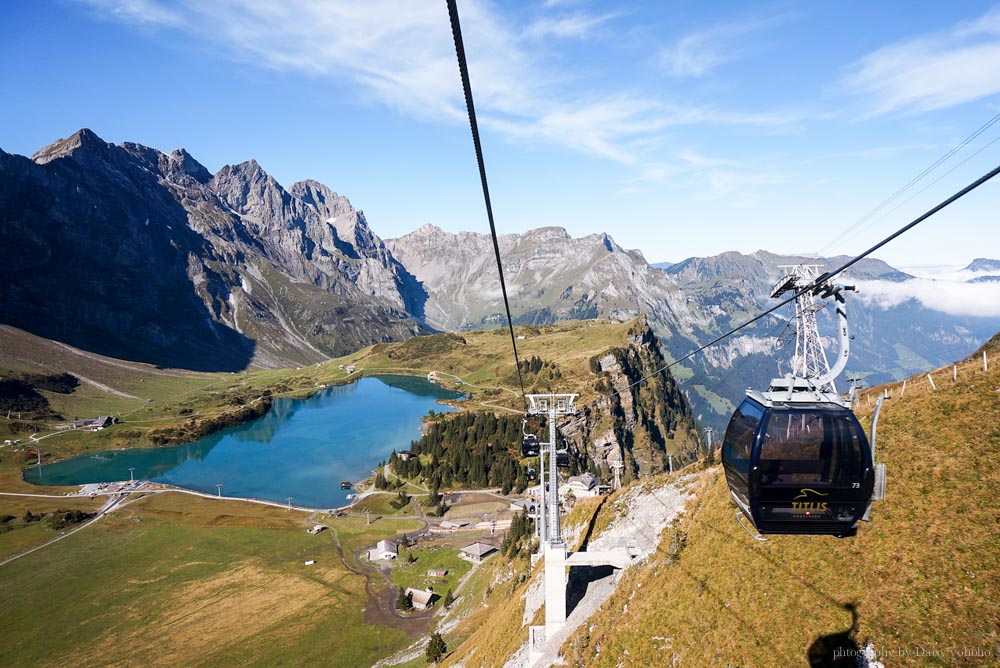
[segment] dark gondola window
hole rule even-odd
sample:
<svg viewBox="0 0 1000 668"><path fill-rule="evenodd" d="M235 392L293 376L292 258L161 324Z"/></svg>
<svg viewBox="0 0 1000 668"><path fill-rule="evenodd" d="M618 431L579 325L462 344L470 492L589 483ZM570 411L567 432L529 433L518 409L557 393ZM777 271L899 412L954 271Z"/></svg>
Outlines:
<svg viewBox="0 0 1000 668"><path fill-rule="evenodd" d="M746 481L749 473L749 465L755 434L763 414L763 409L756 403L749 401L744 401L735 412L726 430L723 451L724 460L732 467L732 471Z"/></svg>
<svg viewBox="0 0 1000 668"><path fill-rule="evenodd" d="M760 465L764 484L788 485L849 483L863 474L862 450L856 422L845 412L841 415L818 411L814 412L775 412L770 416L761 443Z"/></svg>

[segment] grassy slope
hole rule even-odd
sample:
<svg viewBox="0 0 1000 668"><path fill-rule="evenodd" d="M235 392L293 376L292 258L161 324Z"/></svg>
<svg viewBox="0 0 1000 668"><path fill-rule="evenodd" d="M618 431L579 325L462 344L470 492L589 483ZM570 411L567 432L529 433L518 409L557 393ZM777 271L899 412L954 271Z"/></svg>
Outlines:
<svg viewBox="0 0 1000 668"><path fill-rule="evenodd" d="M460 558L458 554L459 549L469 544L469 538L460 538L449 541L450 544L436 544L432 547L426 548L420 547L404 548L400 558L394 563L391 576L394 583L402 589L410 588L425 589L429 586L443 598L449 588L453 590L472 566L469 562ZM442 569L448 571L444 578L428 576L428 569ZM411 554L417 559L410 564L405 555Z"/></svg>
<svg viewBox="0 0 1000 668"><path fill-rule="evenodd" d="M0 627L5 628L0 660L4 665L103 665L107 663L169 665L287 664L359 666L409 643L404 632L364 623L364 579L347 571L340 563L332 532L308 536L303 514L275 508L169 494L139 501L58 543L0 568ZM338 518L332 522L346 555L383 537L419 527L417 521L366 524L362 518ZM304 559L317 559L316 566L304 566Z"/></svg>
<svg viewBox="0 0 1000 668"><path fill-rule="evenodd" d="M37 515L44 514L59 510L78 510L89 513L96 512L104 502L104 498L92 499L85 497L72 497L64 499L0 496L0 516L14 515L17 519L23 517L28 510ZM57 532L45 526L44 522L32 522L25 525L19 519L8 523L13 529L0 534L0 558L2 558L53 538Z"/></svg>
<svg viewBox="0 0 1000 668"><path fill-rule="evenodd" d="M444 381L451 381L453 376L461 377L466 383L483 386L484 399L497 399L497 405L520 407L518 381L512 358L510 337L506 329L463 332L459 335L420 337L398 344L379 344L359 358L358 364L372 374L380 371L436 370ZM626 339L630 323L619 324L602 321L571 321L552 325L515 327L516 335L526 337L517 342L519 356L523 361L535 356L556 364L563 376L552 384L561 391L580 392L580 404L598 397L593 388L594 376L589 370L588 359L612 347L628 345ZM535 386L544 391L549 381L544 377L525 375L525 382L528 392ZM505 388L498 392L489 390L497 387Z"/></svg>
<svg viewBox="0 0 1000 668"><path fill-rule="evenodd" d="M857 606L858 619L854 637L859 645L872 640L889 665L985 665L990 659L948 655L951 650L989 650L994 660L1000 652L997 635L1000 624L1000 553L997 536L1000 441L1000 358L988 374L981 371L981 357L974 356L953 384L950 367L935 375L936 393L923 376L911 379L903 398L898 383L879 421L878 457L888 465L887 499L875 505L872 523L863 523L856 538L773 536L765 543L754 542L736 523L720 466L707 473L697 505L644 568L626 573L613 597L594 618L590 634L579 633L563 647L570 665L618 666L627 652L629 665L669 665L675 656L683 665L722 666L806 665L809 646L821 636L849 630L853 621L847 605Z"/></svg>

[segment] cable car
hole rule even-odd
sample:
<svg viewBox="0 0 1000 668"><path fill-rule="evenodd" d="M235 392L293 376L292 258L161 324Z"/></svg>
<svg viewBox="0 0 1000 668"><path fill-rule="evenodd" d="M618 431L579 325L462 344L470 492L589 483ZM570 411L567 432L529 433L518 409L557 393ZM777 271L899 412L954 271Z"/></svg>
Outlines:
<svg viewBox="0 0 1000 668"><path fill-rule="evenodd" d="M568 448L563 450L556 450L556 463L557 467L565 468L570 466L570 462Z"/></svg>
<svg viewBox="0 0 1000 668"><path fill-rule="evenodd" d="M875 476L872 454L867 437L853 413L841 404L824 402L783 402L769 400L759 392L748 395L731 418L723 444L723 463L728 486L739 509L761 534L822 534L843 537L855 535L857 523L866 512L873 495Z"/></svg>
<svg viewBox="0 0 1000 668"><path fill-rule="evenodd" d="M537 437L531 434L527 434L523 436L521 447L521 457L533 457L539 455L539 443Z"/></svg>
<svg viewBox="0 0 1000 668"><path fill-rule="evenodd" d="M873 496L881 500L884 486L884 466L874 464L874 449L850 408L852 397L842 398L832 381L846 368L850 339L842 290L854 290L848 286L833 286L827 282L812 290L799 288L818 283L818 267L799 265L780 281L771 296L776 297L787 291L796 290L796 353L792 361L793 373L772 380L767 393L748 389L745 397L732 416L725 433L723 445L723 467L732 498L738 507L737 518L750 533L742 517L752 522L758 533L754 538L765 540L760 534L815 534L845 537L856 535L858 520L866 519ZM814 295L835 296L841 348L834 367L828 365L816 325Z"/></svg>
<svg viewBox="0 0 1000 668"><path fill-rule="evenodd" d="M537 479L537 474L534 468L528 467L526 475L528 481L533 481Z"/></svg>

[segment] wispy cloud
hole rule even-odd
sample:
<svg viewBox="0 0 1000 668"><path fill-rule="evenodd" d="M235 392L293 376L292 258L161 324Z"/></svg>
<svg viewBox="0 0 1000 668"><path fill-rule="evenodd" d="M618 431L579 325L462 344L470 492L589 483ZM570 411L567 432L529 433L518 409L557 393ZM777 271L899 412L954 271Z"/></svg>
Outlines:
<svg viewBox="0 0 1000 668"><path fill-rule="evenodd" d="M817 154L801 160L797 163L801 166L833 160L881 160L895 158L901 155L921 153L941 149L941 145L924 142L908 142L904 144L875 146L859 149Z"/></svg>
<svg viewBox="0 0 1000 668"><path fill-rule="evenodd" d="M787 183L787 178L779 174L747 169L731 169L715 168L707 171L704 181L706 187L697 198L704 201L725 199L729 204L737 206L746 206L756 201L761 197L760 188L777 186Z"/></svg>
<svg viewBox="0 0 1000 668"><path fill-rule="evenodd" d="M711 70L741 57L752 49L743 38L784 21L787 17L782 15L759 20L721 24L706 30L686 35L660 51L659 61L666 74L677 77L701 77Z"/></svg>
<svg viewBox="0 0 1000 668"><path fill-rule="evenodd" d="M595 15L579 11L566 16L540 18L529 25L524 32L526 36L532 39L542 39L550 37L560 38L589 39L595 35L596 29L620 14L614 13Z"/></svg>
<svg viewBox="0 0 1000 668"><path fill-rule="evenodd" d="M917 300L924 307L957 316L1000 317L1000 282L968 283L944 280L916 279L903 282L875 281L858 281L859 296L865 303L872 304L884 309L892 308L911 300Z"/></svg>
<svg viewBox="0 0 1000 668"><path fill-rule="evenodd" d="M298 0L218 0L202 3L183 0L79 0L106 18L134 24L157 25L190 37L233 60L285 72L302 73L344 82L353 95L393 107L418 118L459 122L465 119L465 111L445 4L404 0L369 0L363 3ZM648 94L602 86L583 97L567 81L576 75L547 67L530 43L539 36L587 37L618 14L597 14L579 10L555 19L549 10L525 29L514 26L485 0L469 0L461 3L462 26L468 49L469 65L482 126L517 141L550 143L627 165L641 165L662 129L684 125L745 125L773 132L795 127L802 117L787 113L724 111L705 106L685 106ZM754 23L732 33L758 29Z"/></svg>
<svg viewBox="0 0 1000 668"><path fill-rule="evenodd" d="M628 180L614 194L622 196L645 193L658 186L665 184L673 184L688 191L697 201L714 201L725 200L730 206L741 207L749 206L761 198L763 189L785 184L789 181L785 175L774 169L741 163L731 159L707 156L694 150L686 149L675 152L673 162L651 162L638 165L637 174Z"/></svg>
<svg viewBox="0 0 1000 668"><path fill-rule="evenodd" d="M179 26L184 23L181 14L168 9L155 0L87 0L88 4L99 10L124 21L145 24Z"/></svg>
<svg viewBox="0 0 1000 668"><path fill-rule="evenodd" d="M851 66L841 82L842 89L868 99L870 108L868 115L875 116L893 113L913 113L946 108L1000 94L1000 8L995 8L974 21L961 23L942 33L918 37L886 46L864 57Z"/></svg>

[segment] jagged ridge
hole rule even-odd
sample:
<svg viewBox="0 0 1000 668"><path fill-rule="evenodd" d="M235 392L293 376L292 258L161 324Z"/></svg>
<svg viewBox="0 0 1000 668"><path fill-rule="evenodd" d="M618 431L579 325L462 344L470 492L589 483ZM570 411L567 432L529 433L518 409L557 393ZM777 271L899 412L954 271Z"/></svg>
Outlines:
<svg viewBox="0 0 1000 668"><path fill-rule="evenodd" d="M301 182L285 190L254 161L222 167L214 176L183 149L165 153L135 143L109 144L86 128L37 152L31 160L0 152L0 227L13 259L1 269L0 320L40 335L117 357L193 369L214 370L310 363L376 342L398 340L425 331L419 323L423 297L416 282L388 252L350 203L318 182Z"/></svg>

